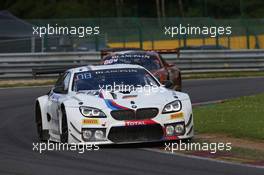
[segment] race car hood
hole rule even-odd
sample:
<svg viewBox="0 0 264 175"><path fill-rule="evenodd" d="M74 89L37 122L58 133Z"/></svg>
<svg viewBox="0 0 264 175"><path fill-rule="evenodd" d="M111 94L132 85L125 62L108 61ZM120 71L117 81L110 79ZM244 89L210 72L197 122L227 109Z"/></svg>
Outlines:
<svg viewBox="0 0 264 175"><path fill-rule="evenodd" d="M178 99L183 101L189 99L189 97L187 94L167 89L161 86L156 89L152 91L148 90L140 90L121 92L119 91L111 92L103 90L93 91L84 91L76 93L72 98L73 99L83 106L87 106L94 107L102 109L107 108L111 108L112 110L125 109L139 108L150 107L158 107L163 106L173 101Z"/></svg>

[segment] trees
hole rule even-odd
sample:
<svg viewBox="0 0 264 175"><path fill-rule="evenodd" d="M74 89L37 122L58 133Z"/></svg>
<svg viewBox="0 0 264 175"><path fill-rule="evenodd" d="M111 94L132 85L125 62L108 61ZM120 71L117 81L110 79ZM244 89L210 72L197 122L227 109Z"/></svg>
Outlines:
<svg viewBox="0 0 264 175"><path fill-rule="evenodd" d="M166 17L166 14L165 9L166 11L165 4L165 0L156 0L156 10L157 16L158 18L162 17Z"/></svg>
<svg viewBox="0 0 264 175"><path fill-rule="evenodd" d="M17 16L23 18L64 18L111 17L178 17L200 17L207 16L217 18L240 18L241 16L245 17L264 18L264 1L256 0L183 0L110 0L37 0L39 1L31 0L1 0L0 6L0 10L8 10Z"/></svg>

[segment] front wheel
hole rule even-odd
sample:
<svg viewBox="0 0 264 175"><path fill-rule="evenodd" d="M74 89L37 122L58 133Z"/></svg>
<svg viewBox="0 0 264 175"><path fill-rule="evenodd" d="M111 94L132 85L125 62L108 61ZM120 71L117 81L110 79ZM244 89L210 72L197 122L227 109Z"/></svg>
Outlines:
<svg viewBox="0 0 264 175"><path fill-rule="evenodd" d="M62 107L62 123L61 128L62 126L61 131L61 142L64 143L68 143L68 128L67 117L66 112L64 107Z"/></svg>
<svg viewBox="0 0 264 175"><path fill-rule="evenodd" d="M43 128L42 121L41 110L39 105L37 102L35 110L35 119L37 131L38 137L40 141L45 141L44 138Z"/></svg>

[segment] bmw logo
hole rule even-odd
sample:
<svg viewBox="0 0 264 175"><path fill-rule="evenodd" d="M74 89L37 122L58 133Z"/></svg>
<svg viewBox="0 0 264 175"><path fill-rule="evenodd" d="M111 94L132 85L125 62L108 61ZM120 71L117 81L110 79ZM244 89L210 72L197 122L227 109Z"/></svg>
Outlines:
<svg viewBox="0 0 264 175"><path fill-rule="evenodd" d="M132 105L132 108L137 108L137 106L136 105Z"/></svg>

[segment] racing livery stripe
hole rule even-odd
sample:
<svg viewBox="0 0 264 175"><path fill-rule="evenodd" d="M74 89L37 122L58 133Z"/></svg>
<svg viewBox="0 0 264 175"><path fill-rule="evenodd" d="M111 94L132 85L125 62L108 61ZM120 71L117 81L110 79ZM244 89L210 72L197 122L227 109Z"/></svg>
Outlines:
<svg viewBox="0 0 264 175"><path fill-rule="evenodd" d="M106 102L107 107L113 110L118 110L122 109L125 110L129 110L129 108L122 106L116 103L112 100L108 99L105 99L105 104Z"/></svg>
<svg viewBox="0 0 264 175"><path fill-rule="evenodd" d="M129 108L122 106L116 103L112 100L110 100L112 105L120 109L130 110L129 109Z"/></svg>
<svg viewBox="0 0 264 175"><path fill-rule="evenodd" d="M177 140L180 139L176 136L166 136L165 135L164 140Z"/></svg>
<svg viewBox="0 0 264 175"><path fill-rule="evenodd" d="M105 100L103 101L105 101L106 104L108 108L112 109L113 110L118 110L122 109L125 110L129 110L129 108L122 106L116 103L112 100L110 99L104 99L104 98L104 96L102 92L100 92L99 95L99 97L103 99Z"/></svg>

